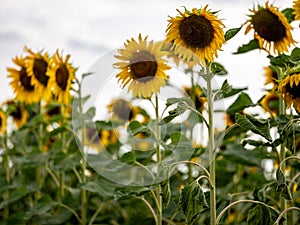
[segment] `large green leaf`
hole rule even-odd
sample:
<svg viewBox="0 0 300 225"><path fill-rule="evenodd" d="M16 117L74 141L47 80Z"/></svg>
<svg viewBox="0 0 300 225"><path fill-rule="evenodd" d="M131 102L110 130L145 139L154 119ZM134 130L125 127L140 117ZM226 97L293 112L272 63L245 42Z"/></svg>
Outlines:
<svg viewBox="0 0 300 225"><path fill-rule="evenodd" d="M252 103L252 101L248 94L244 93L240 93L236 100L230 105L226 111L227 114L231 114L232 115L238 112L240 112L244 110L244 109L248 107L256 105Z"/></svg>
<svg viewBox="0 0 300 225"><path fill-rule="evenodd" d="M279 215L280 214L271 208L260 204L254 207L248 212L247 219L247 224L250 225L273 225Z"/></svg>
<svg viewBox="0 0 300 225"><path fill-rule="evenodd" d="M194 181L183 189L181 193L180 200L179 204L183 211L184 215L185 215L187 224L192 225L197 224L200 214L209 207L206 200L205 195L198 181Z"/></svg>
<svg viewBox="0 0 300 225"><path fill-rule="evenodd" d="M49 197L51 196L46 195L39 199L38 201L30 210L26 212L24 218L25 220L29 220L31 217L39 215L42 215L51 210L54 205L55 207L56 203Z"/></svg>
<svg viewBox="0 0 300 225"><path fill-rule="evenodd" d="M252 40L248 43L243 45L238 48L237 52L233 53L236 54L245 53L252 50L259 49L260 47L257 39L254 39Z"/></svg>
<svg viewBox="0 0 300 225"><path fill-rule="evenodd" d="M229 29L229 30L225 32L225 40L227 41L234 37L241 29L243 27L241 26L237 28L235 28Z"/></svg>
<svg viewBox="0 0 300 225"><path fill-rule="evenodd" d="M244 115L236 113L238 114L235 115L235 119L238 125L243 128L247 130L251 130L252 132L260 135L265 138L269 141L271 142L272 140L270 133L270 121L267 119L257 119L254 117L248 114Z"/></svg>
<svg viewBox="0 0 300 225"><path fill-rule="evenodd" d="M288 200L292 200L292 194L291 194L287 184L286 181L284 174L281 169L278 169L276 173L277 183L276 191L280 193L281 196Z"/></svg>

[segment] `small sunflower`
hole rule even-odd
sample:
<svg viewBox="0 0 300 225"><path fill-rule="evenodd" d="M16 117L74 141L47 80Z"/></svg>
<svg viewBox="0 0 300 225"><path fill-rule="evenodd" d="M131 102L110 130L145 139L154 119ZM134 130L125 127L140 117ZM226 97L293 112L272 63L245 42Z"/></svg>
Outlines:
<svg viewBox="0 0 300 225"><path fill-rule="evenodd" d="M10 107L9 114L9 116L11 116L13 121L17 128L21 128L28 120L29 115L27 111L25 109L22 104L19 103L14 101L15 100L9 100L5 102L4 105L8 105L6 106Z"/></svg>
<svg viewBox="0 0 300 225"><path fill-rule="evenodd" d="M91 148L97 150L98 152L102 152L109 144L109 134L110 134L108 130L103 130L99 131L95 128L91 128L87 127L89 128L85 128L84 135L85 139L85 145L86 145Z"/></svg>
<svg viewBox="0 0 300 225"><path fill-rule="evenodd" d="M277 72L272 69L268 66L266 67L264 67L265 74L264 72L264 74L266 78L265 83L265 85L269 84L273 84L275 87L278 83L278 76Z"/></svg>
<svg viewBox="0 0 300 225"><path fill-rule="evenodd" d="M274 54L280 54L288 51L288 49L291 45L296 43L292 36L291 32L292 28L284 14L279 11L278 12L278 8L273 6L268 4L270 3L267 1L264 6L258 5L258 9L248 10L254 14L249 15L250 19L246 21L247 26L245 32L246 35L251 29L254 29L254 37L258 40L260 48L265 50L269 53L272 47Z"/></svg>
<svg viewBox="0 0 300 225"><path fill-rule="evenodd" d="M195 85L193 89L194 89L194 95L192 92L192 88L190 87L183 87L184 90L188 96L192 97L192 93L193 94L195 98L195 103L194 101L195 107L198 111L202 112L205 107L205 102L206 104L207 100L206 98L202 96L202 91L199 85Z"/></svg>
<svg viewBox="0 0 300 225"><path fill-rule="evenodd" d="M165 71L171 68L166 64L166 60L162 58L166 56L167 52L161 50L163 43L161 42L154 43L153 41L147 42L147 37L143 38L139 33L138 42L132 38L131 40L127 40L124 45L125 49L120 49L117 51L121 54L114 56L118 59L122 61L114 64L115 67L121 70L116 76L118 79L118 81L122 83L122 88L128 85L128 90L131 90L134 97L148 98L155 94L159 92L161 87L165 85L166 81L168 78L166 74L165 75Z"/></svg>
<svg viewBox="0 0 300 225"><path fill-rule="evenodd" d="M6 115L4 111L0 110L0 134L5 134L6 132L7 126L6 119Z"/></svg>
<svg viewBox="0 0 300 225"><path fill-rule="evenodd" d="M289 107L288 108L292 106L299 112L300 112L300 73L295 73L287 76L279 83L278 91L279 89L279 91L282 95L287 107Z"/></svg>
<svg viewBox="0 0 300 225"><path fill-rule="evenodd" d="M26 57L26 67L27 73L31 78L31 84L35 87L37 96L38 94L42 99L46 101L51 97L51 86L48 85L50 76L47 73L50 66L50 59L47 53L42 53L42 51L41 51L37 53L33 52L30 48L25 47L25 51L29 54Z"/></svg>
<svg viewBox="0 0 300 225"><path fill-rule="evenodd" d="M261 104L264 110L265 110L273 115L277 115L279 111L279 96L278 94L273 92L268 92L264 97L261 102Z"/></svg>
<svg viewBox="0 0 300 225"><path fill-rule="evenodd" d="M295 0L293 3L293 8L294 12L293 13L295 16L295 20L300 20L300 0Z"/></svg>
<svg viewBox="0 0 300 225"><path fill-rule="evenodd" d="M112 116L112 120L127 121L135 120L139 114L139 108L135 106L132 105L129 101L122 99L115 99L107 106L108 108L109 113L110 112Z"/></svg>
<svg viewBox="0 0 300 225"><path fill-rule="evenodd" d="M32 103L36 103L40 101L40 96L37 92L35 87L31 82L32 78L28 73L26 67L26 59L23 57L14 57L13 61L19 68L20 69L11 68L7 68L8 74L9 72L8 77L13 80L10 83L16 96L16 99L22 102L30 104Z"/></svg>
<svg viewBox="0 0 300 225"><path fill-rule="evenodd" d="M49 83L53 88L53 94L58 97L57 98L57 102L64 104L69 104L70 101L72 96L71 95L70 91L72 87L72 81L74 81L75 77L76 68L75 68L68 62L70 58L70 55L67 55L64 60L62 56L57 50L53 57L51 59L51 67L48 73L49 77L50 77L49 82Z"/></svg>
<svg viewBox="0 0 300 225"><path fill-rule="evenodd" d="M207 10L208 6L207 4L204 8L200 9L193 8L191 12L186 9L184 13L177 10L180 15L174 18L172 16L168 21L169 23L166 31L167 33L166 41L174 44L171 49L178 57L188 62L192 60L196 63L206 64L205 63L206 60L213 62L214 58L218 56L217 51L221 50L221 46L225 43L224 33L223 28L225 27L223 23L217 17L215 13Z"/></svg>

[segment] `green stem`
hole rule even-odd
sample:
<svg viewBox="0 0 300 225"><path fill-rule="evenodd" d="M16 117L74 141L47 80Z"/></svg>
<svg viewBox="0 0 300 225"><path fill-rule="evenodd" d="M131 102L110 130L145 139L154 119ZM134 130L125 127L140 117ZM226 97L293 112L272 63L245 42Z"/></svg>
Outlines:
<svg viewBox="0 0 300 225"><path fill-rule="evenodd" d="M157 205L157 211L158 209L156 225L162 225L162 198L161 194L162 190L161 184L159 184L156 191ZM160 140L160 136L159 115L158 96L156 94L155 99L155 107L156 125L156 132L157 140ZM160 145L161 144L157 143L156 152L157 161L158 165L158 171L160 171L160 165L162 161L161 150Z"/></svg>
<svg viewBox="0 0 300 225"><path fill-rule="evenodd" d="M206 80L207 82L207 90L208 110L208 116L209 128L208 130L209 136L208 149L209 153L210 171L209 169L210 177L210 185L211 183L210 190L210 224L212 225L216 225L216 192L215 179L216 181L215 174L215 158L214 129L214 123L213 116L214 108L213 103L212 80L213 75L209 76L210 71L208 65L206 68L206 73L208 76Z"/></svg>
<svg viewBox="0 0 300 225"><path fill-rule="evenodd" d="M279 115L284 115L286 114L285 105L283 98L280 95L279 100ZM285 160L286 154L286 150L283 144L281 144L280 147L279 155L279 159L280 163L284 160ZM286 199L282 196L280 196L280 207L282 211L286 210ZM282 71L278 73L280 81L283 77ZM282 168L282 171L285 171L285 164L283 164L281 168ZM285 222L284 220L283 225L287 225L288 224L286 220Z"/></svg>

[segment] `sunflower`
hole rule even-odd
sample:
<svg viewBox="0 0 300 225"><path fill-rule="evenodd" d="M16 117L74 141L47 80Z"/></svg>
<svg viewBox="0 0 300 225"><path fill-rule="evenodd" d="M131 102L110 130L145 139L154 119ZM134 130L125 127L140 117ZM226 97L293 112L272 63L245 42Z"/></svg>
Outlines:
<svg viewBox="0 0 300 225"><path fill-rule="evenodd" d="M264 72L264 74L266 78L265 83L265 85L269 84L273 84L275 87L278 83L278 76L277 72L272 69L270 68L272 67L266 66L268 67L264 67L265 74Z"/></svg>
<svg viewBox="0 0 300 225"><path fill-rule="evenodd" d="M53 93L56 97L57 98L57 102L64 104L69 104L70 101L72 96L71 95L70 91L72 87L72 81L74 81L75 77L75 73L77 69L75 68L68 62L70 58L70 55L67 55L64 60L62 56L57 50L53 57L51 59L51 67L48 73L49 77L50 77L49 82L49 86L50 84L53 88Z"/></svg>
<svg viewBox="0 0 300 225"><path fill-rule="evenodd" d="M230 114L226 113L225 116L225 122L227 127L231 126L236 123L235 116L235 114ZM240 113L240 114L245 115L245 112L243 111L241 112Z"/></svg>
<svg viewBox="0 0 300 225"><path fill-rule="evenodd" d="M293 3L293 8L294 12L293 13L295 16L295 20L300 20L300 0L295 0Z"/></svg>
<svg viewBox="0 0 300 225"><path fill-rule="evenodd" d="M25 51L29 54L26 57L26 67L27 73L31 78L31 85L35 86L36 94L40 96L41 96L42 99L46 101L51 97L51 87L47 84L49 83L49 79L48 70L50 66L50 59L47 53L42 53L42 51L41 51L37 53L33 52L30 48L25 47Z"/></svg>
<svg viewBox="0 0 300 225"><path fill-rule="evenodd" d="M213 62L214 58L218 56L217 51L220 50L222 45L225 41L223 29L221 29L225 27L223 23L217 17L214 12L207 10L208 6L207 4L204 8L200 9L193 8L191 12L185 9L185 12L181 12L177 10L180 15L174 18L172 16L168 21L169 23L166 31L167 33L166 41L174 44L171 49L174 53L176 55L183 60L188 62L192 60L196 63L200 63L204 65L206 60Z"/></svg>
<svg viewBox="0 0 300 225"><path fill-rule="evenodd" d="M8 74L9 72L8 77L13 80L10 83L16 96L16 99L22 102L30 104L32 103L36 103L40 101L40 96L37 92L35 87L31 83L32 77L28 75L28 73L26 67L26 59L23 57L14 57L13 61L19 68L20 69L11 68L7 68Z"/></svg>
<svg viewBox="0 0 300 225"><path fill-rule="evenodd" d="M95 149L99 152L101 152L108 146L110 142L109 141L110 132L107 130L103 130L99 131L95 128L86 127L84 131L84 138L85 136L84 142L87 146L93 149Z"/></svg>
<svg viewBox="0 0 300 225"><path fill-rule="evenodd" d="M13 121L17 128L19 128L23 126L28 120L29 115L27 111L25 109L23 105L18 102L17 102L13 100L9 100L3 103L3 104L8 106L9 108L10 106L9 115L10 116L11 116Z"/></svg>
<svg viewBox="0 0 300 225"><path fill-rule="evenodd" d="M195 98L194 104L196 109L201 112L205 108L205 104L207 101L207 99L206 98L202 96L202 91L199 85L195 85L193 89L194 89L194 93L192 93L192 88L190 87L183 87L183 88L187 95L191 97L194 96Z"/></svg>
<svg viewBox="0 0 300 225"><path fill-rule="evenodd" d="M278 91L279 90L282 95L287 107L289 107L288 108L292 106L299 112L300 112L300 73L296 73L288 75L279 83Z"/></svg>
<svg viewBox="0 0 300 225"><path fill-rule="evenodd" d="M5 134L6 132L7 125L6 120L6 116L5 112L0 109L0 134Z"/></svg>
<svg viewBox="0 0 300 225"><path fill-rule="evenodd" d="M264 97L261 102L261 104L264 110L265 110L273 115L277 115L279 111L279 95L276 93L272 92L268 92Z"/></svg>
<svg viewBox="0 0 300 225"><path fill-rule="evenodd" d="M258 5L258 9L248 10L254 14L249 15L250 19L246 21L247 26L245 32L246 35L251 29L254 29L254 37L258 40L260 48L266 50L269 54L272 47L274 55L279 54L287 51L291 44L295 44L296 43L292 36L291 32L292 28L284 14L280 12L277 8L272 5L269 5L268 1L265 3L265 7Z"/></svg>
<svg viewBox="0 0 300 225"><path fill-rule="evenodd" d="M131 121L137 119L138 116L140 111L138 107L132 105L129 101L119 98L120 99L115 99L107 106L108 110L111 114L112 118L112 120L127 121Z"/></svg>
<svg viewBox="0 0 300 225"><path fill-rule="evenodd" d="M164 71L171 68L166 64L166 60L162 58L168 53L161 50L163 43L159 42L156 43L152 41L147 44L147 37L143 38L139 33L138 42L132 38L131 40L127 40L124 45L125 47L124 49L120 49L117 51L121 54L114 56L118 59L122 61L114 64L115 67L121 70L116 76L119 82L122 81L122 89L128 84L128 90L131 90L134 97L147 98L151 97L152 94L156 94L160 91L160 87L164 86L166 81L168 78Z"/></svg>

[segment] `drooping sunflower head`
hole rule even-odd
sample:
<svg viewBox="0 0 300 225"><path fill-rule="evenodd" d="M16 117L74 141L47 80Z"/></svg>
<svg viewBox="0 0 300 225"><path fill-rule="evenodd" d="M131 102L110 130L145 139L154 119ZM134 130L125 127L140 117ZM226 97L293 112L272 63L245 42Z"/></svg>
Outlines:
<svg viewBox="0 0 300 225"><path fill-rule="evenodd" d="M288 108L292 106L299 112L300 112L300 72L296 72L298 73L293 73L286 76L279 84L278 90L282 95L287 107L289 107Z"/></svg>
<svg viewBox="0 0 300 225"><path fill-rule="evenodd" d="M119 99L115 99L106 107L108 107L108 111L111 113L112 117L113 120L128 121L130 121L136 119L139 113L139 111L138 107L133 106L130 102L124 99L118 98Z"/></svg>
<svg viewBox="0 0 300 225"><path fill-rule="evenodd" d="M188 61L192 60L196 63L206 64L206 60L213 62L214 58L218 56L217 51L221 50L221 46L225 43L224 33L223 29L224 25L218 18L215 13L207 10L208 6L207 4L204 8L199 9L193 8L191 12L186 9L183 13L178 10L180 16L174 17L170 17L168 26L166 31L167 33L166 41L174 44L171 50L175 52L173 53L185 61Z"/></svg>
<svg viewBox="0 0 300 225"><path fill-rule="evenodd" d="M0 111L0 134L2 134L2 135L6 133L7 129L7 121L6 117L7 118L5 113L1 108Z"/></svg>
<svg viewBox="0 0 300 225"><path fill-rule="evenodd" d="M279 95L276 93L272 92L268 92L264 97L261 102L261 104L264 110L270 113L275 116L276 115L278 115L279 111Z"/></svg>
<svg viewBox="0 0 300 225"><path fill-rule="evenodd" d="M51 86L49 86L49 79L48 70L50 66L50 59L47 53L43 53L42 51L36 53L34 52L30 49L26 47L24 49L28 54L26 57L26 67L27 73L31 78L31 84L35 87L37 95L41 96L42 99L46 101L51 97Z"/></svg>
<svg viewBox="0 0 300 225"><path fill-rule="evenodd" d="M13 89L14 92L17 100L21 102L27 103L29 104L39 102L41 98L41 96L37 91L36 87L32 84L32 78L28 73L27 69L26 64L27 59L21 56L21 57L16 56L13 60L14 63L19 67L18 69L12 68L7 68L8 76L11 79L10 84Z"/></svg>
<svg viewBox="0 0 300 225"><path fill-rule="evenodd" d="M184 90L189 97L191 97L192 100L194 100L195 107L198 111L202 112L205 107L205 103L207 102L207 98L202 95L202 91L199 85L197 85L192 88L190 87L183 87Z"/></svg>
<svg viewBox="0 0 300 225"><path fill-rule="evenodd" d="M122 61L120 62L114 63L115 68L122 70L115 76L119 79L117 80L122 83L122 88L128 85L128 91L132 91L133 97L148 98L155 94L159 93L161 87L165 85L166 81L168 78L166 74L165 75L165 71L171 68L166 64L166 60L162 58L168 53L162 50L162 43L156 42L158 43L152 42L154 41L147 42L147 36L143 39L140 33L138 41L132 39L127 41L124 45L125 49L120 49L117 51L121 54L114 56L118 59Z"/></svg>
<svg viewBox="0 0 300 225"><path fill-rule="evenodd" d="M300 0L295 0L293 3L293 8L294 12L293 13L295 16L295 20L300 20Z"/></svg>
<svg viewBox="0 0 300 225"><path fill-rule="evenodd" d="M68 62L70 58L70 55L67 55L64 59L63 56L57 50L53 57L51 59L51 67L48 72L47 74L49 75L50 79L49 78L49 83L53 88L53 93L56 97L57 102L60 103L65 104L69 104L70 101L72 97L70 91L72 87L72 82L74 81L75 77L76 68L75 68Z"/></svg>
<svg viewBox="0 0 300 225"><path fill-rule="evenodd" d="M278 73L271 68L272 67L266 66L268 67L264 67L265 74L264 72L264 74L266 79L265 81L265 85L269 84L273 84L275 87L278 83Z"/></svg>
<svg viewBox="0 0 300 225"><path fill-rule="evenodd" d="M249 15L250 19L246 21L247 26L245 32L246 35L252 28L254 31L254 37L258 40L260 48L266 50L269 54L272 48L274 54L280 54L288 51L288 49L291 45L296 43L292 36L291 32L292 28L284 14L279 11L278 8L272 5L269 5L268 0L264 6L258 5L258 8L250 10L253 14Z"/></svg>
<svg viewBox="0 0 300 225"><path fill-rule="evenodd" d="M2 104L7 105L8 109L8 115L13 118L12 119L13 123L15 124L17 128L21 128L28 120L29 116L28 112L27 112L22 104L13 100L9 100L5 102Z"/></svg>

